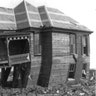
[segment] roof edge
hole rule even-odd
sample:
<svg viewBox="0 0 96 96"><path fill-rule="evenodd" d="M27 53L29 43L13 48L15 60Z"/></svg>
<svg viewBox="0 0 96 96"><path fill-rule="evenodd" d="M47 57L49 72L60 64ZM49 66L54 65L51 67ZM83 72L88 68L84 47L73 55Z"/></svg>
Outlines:
<svg viewBox="0 0 96 96"><path fill-rule="evenodd" d="M73 31L77 32L81 32L85 33L83 32L88 33L90 34L94 32L92 31L81 30L71 29L61 28L53 27L49 26L51 27L42 27L41 30L45 30L46 31L50 29L52 29L52 31L56 31L57 30L61 31L61 32L65 30L69 32L73 32Z"/></svg>

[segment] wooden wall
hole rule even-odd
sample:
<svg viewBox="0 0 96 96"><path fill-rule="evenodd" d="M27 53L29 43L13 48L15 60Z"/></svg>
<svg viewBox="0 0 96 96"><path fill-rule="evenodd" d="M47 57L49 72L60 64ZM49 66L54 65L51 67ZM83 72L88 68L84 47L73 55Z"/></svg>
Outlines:
<svg viewBox="0 0 96 96"><path fill-rule="evenodd" d="M37 83L40 71L41 63L41 56L35 56L34 53L34 45L33 41L34 43L33 37L33 33L31 33L30 36L30 43L31 41L30 47L31 61L31 69L29 77L28 86L36 85Z"/></svg>
<svg viewBox="0 0 96 96"><path fill-rule="evenodd" d="M87 63L87 72L89 72L90 58L90 54L89 56L85 56L81 55L80 54L81 51L79 51L83 49L80 47L81 41L77 40L79 39L77 35L76 36L76 46L78 53L77 51L78 57L78 62L75 61L72 54L70 54L70 46L69 41L70 43L69 36L69 35L64 33L46 32L44 34L43 32L41 38L42 48L42 52L41 56L34 56L34 50L33 41L34 43L33 37L33 33L31 33L31 43L30 47L31 59L31 71L30 75L31 79L30 78L28 83L31 87L31 85L37 85L37 84L41 86L45 86L45 87L49 85L49 86L53 86L57 84L66 82L68 77L69 64L72 63L76 63L76 69L75 80L77 77L77 80L81 78L82 70L82 66L81 66L83 63ZM80 36L82 37L83 35L81 32ZM79 68L80 67L80 70L78 70ZM89 36L88 37L89 39ZM77 76L78 75L80 76Z"/></svg>
<svg viewBox="0 0 96 96"><path fill-rule="evenodd" d="M59 33L52 33L52 67L50 81L50 85L53 86L60 83L64 83L67 79L68 71L70 62L71 63L75 63L74 59L73 58L71 54L70 56L70 41L69 34Z"/></svg>
<svg viewBox="0 0 96 96"><path fill-rule="evenodd" d="M90 44L89 39L89 34L87 33L76 33L76 47L78 56L76 64L76 68L75 77L75 81L78 83L80 79L81 77L82 79L82 72L83 64L87 64L86 72L87 74L86 73L87 77L85 78L89 78L88 74L89 74L90 58L90 46L89 42ZM83 44L82 40L83 36L87 36L87 47L88 53L86 55L82 53L83 49L83 45L82 42Z"/></svg>

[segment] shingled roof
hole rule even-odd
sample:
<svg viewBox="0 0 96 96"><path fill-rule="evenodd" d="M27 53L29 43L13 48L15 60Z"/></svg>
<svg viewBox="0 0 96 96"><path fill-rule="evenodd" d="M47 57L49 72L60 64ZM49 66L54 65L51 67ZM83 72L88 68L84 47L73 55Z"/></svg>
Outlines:
<svg viewBox="0 0 96 96"><path fill-rule="evenodd" d="M3 30L15 30L16 29L16 25L14 13L14 10L9 8L4 8L0 7L0 29Z"/></svg>
<svg viewBox="0 0 96 96"><path fill-rule="evenodd" d="M21 29L29 27L33 27L40 28L38 27L42 26L42 24L40 16L38 10L39 9L33 6L27 2L24 1L15 8L14 9L16 20L17 25L17 29Z"/></svg>
<svg viewBox="0 0 96 96"><path fill-rule="evenodd" d="M56 27L59 28L70 29L83 30L88 31L89 29L88 28L84 26L79 24L77 21L66 15L62 12L57 9L53 8L49 8L44 6L42 6L38 8L39 10L39 11L43 25L48 26Z"/></svg>
<svg viewBox="0 0 96 96"><path fill-rule="evenodd" d="M53 27L67 29L73 29L77 30L90 31L88 28L82 25L81 25L76 21L70 17L65 15L65 14L57 9L53 8L51 8L43 6L38 7L38 8L25 1L24 1L22 2L18 5L18 6L13 9L5 8L0 8L0 27L1 31L3 29L11 30L22 29L30 27L40 28L40 26Z"/></svg>

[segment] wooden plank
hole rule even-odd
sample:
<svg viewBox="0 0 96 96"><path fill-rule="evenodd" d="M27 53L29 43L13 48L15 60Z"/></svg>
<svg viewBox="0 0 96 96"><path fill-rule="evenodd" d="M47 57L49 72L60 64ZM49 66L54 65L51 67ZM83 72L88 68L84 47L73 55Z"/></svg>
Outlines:
<svg viewBox="0 0 96 96"><path fill-rule="evenodd" d="M61 63L57 64L53 64L52 67L53 71L55 69L63 69L63 70L67 68L65 67L70 65L69 64L63 63L59 64Z"/></svg>
<svg viewBox="0 0 96 96"><path fill-rule="evenodd" d="M83 56L83 63L90 63L90 57L89 56L85 56L84 58Z"/></svg>
<svg viewBox="0 0 96 96"><path fill-rule="evenodd" d="M76 68L75 75L75 79L77 83L79 82L81 77L82 77L82 72L83 64L82 51L82 45L81 44L82 40L81 42L82 35L81 34L77 34L76 39L77 43L76 41L77 45L77 52L78 56L76 64Z"/></svg>
<svg viewBox="0 0 96 96"><path fill-rule="evenodd" d="M60 69L56 70L52 70L51 75L52 76L56 75L60 76L65 75L67 76L68 68L66 70L62 70Z"/></svg>
<svg viewBox="0 0 96 96"><path fill-rule="evenodd" d="M30 74L28 78L28 80L27 87L31 87L35 85L37 85L38 78L39 74L34 74L36 75Z"/></svg>
<svg viewBox="0 0 96 96"><path fill-rule="evenodd" d="M56 33L52 33L52 46L53 54L51 55L56 56L61 56L68 55L70 52L69 39L69 35L68 34Z"/></svg>
<svg viewBox="0 0 96 96"><path fill-rule="evenodd" d="M63 56L53 57L53 64L58 64L61 63L59 64L65 63L63 64L71 63L75 63L75 62L72 55L68 55L70 56Z"/></svg>
<svg viewBox="0 0 96 96"><path fill-rule="evenodd" d="M64 84L65 81L66 83L66 75L61 75L63 76L55 76L50 78L49 86L52 86L50 87L55 86L59 84Z"/></svg>
<svg viewBox="0 0 96 96"><path fill-rule="evenodd" d="M50 32L45 32L47 33L43 32L42 35L42 61L41 65L39 78L38 81L38 85L45 87L48 87L50 77L51 73L52 63L52 33Z"/></svg>
<svg viewBox="0 0 96 96"><path fill-rule="evenodd" d="M39 74L40 69L40 65L39 67L31 67L31 69L30 73L33 74L37 74L38 73Z"/></svg>

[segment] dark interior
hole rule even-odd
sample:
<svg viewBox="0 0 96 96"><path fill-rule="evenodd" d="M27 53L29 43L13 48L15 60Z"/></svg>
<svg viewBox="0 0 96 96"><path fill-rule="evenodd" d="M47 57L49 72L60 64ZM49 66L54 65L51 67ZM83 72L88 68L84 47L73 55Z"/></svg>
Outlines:
<svg viewBox="0 0 96 96"><path fill-rule="evenodd" d="M22 39L20 40L13 40L9 42L9 55L17 55L22 54L29 53L29 43L27 39Z"/></svg>
<svg viewBox="0 0 96 96"><path fill-rule="evenodd" d="M6 38L0 38L0 61L3 61L8 59L7 52L7 45Z"/></svg>
<svg viewBox="0 0 96 96"><path fill-rule="evenodd" d="M75 74L76 66L76 64L70 64L69 73L68 79L69 78L74 78Z"/></svg>

